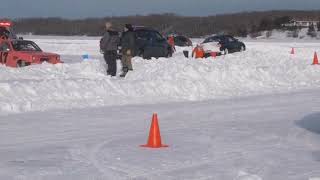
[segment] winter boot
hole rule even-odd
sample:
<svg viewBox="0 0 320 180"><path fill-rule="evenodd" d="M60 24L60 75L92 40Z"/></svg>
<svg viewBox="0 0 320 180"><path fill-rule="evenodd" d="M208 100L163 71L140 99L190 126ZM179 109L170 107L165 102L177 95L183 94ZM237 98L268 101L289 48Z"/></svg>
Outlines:
<svg viewBox="0 0 320 180"><path fill-rule="evenodd" d="M128 72L128 68L123 68L123 71L120 75L120 77L125 77Z"/></svg>

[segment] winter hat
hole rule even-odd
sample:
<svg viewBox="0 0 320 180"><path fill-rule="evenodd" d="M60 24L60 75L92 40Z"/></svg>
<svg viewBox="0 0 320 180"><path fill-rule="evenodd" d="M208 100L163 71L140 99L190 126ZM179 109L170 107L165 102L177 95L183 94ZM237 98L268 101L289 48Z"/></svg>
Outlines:
<svg viewBox="0 0 320 180"><path fill-rule="evenodd" d="M110 22L106 22L105 25L107 29L110 29L112 27L112 23Z"/></svg>

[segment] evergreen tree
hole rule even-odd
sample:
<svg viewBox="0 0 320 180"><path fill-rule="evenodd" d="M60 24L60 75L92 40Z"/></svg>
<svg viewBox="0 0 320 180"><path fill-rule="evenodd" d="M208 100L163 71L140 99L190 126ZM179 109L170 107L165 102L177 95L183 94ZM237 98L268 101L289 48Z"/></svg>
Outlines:
<svg viewBox="0 0 320 180"><path fill-rule="evenodd" d="M318 35L316 33L314 24L310 24L309 26L307 35L308 35L312 37L316 37Z"/></svg>
<svg viewBox="0 0 320 180"><path fill-rule="evenodd" d="M283 17L278 17L273 20L274 27L278 29L281 29L283 24L289 23L292 19L290 16L281 16Z"/></svg>

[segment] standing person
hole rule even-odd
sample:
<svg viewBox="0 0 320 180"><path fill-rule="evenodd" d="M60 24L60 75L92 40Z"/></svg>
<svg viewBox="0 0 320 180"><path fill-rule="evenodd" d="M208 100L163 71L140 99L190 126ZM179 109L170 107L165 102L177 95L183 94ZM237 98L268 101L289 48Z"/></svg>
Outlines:
<svg viewBox="0 0 320 180"><path fill-rule="evenodd" d="M8 27L0 27L0 38L3 39L8 39L10 36L10 32Z"/></svg>
<svg viewBox="0 0 320 180"><path fill-rule="evenodd" d="M192 53L192 57L195 57L196 59L200 58L204 58L205 56L205 52L202 46L198 44L197 45L193 50Z"/></svg>
<svg viewBox="0 0 320 180"><path fill-rule="evenodd" d="M125 77L128 72L133 70L132 63L131 61L133 56L134 56L135 44L135 33L133 32L133 28L131 24L126 24L124 28L124 31L122 35L121 42L121 46L122 58L121 60L123 69L122 67L123 73L119 76L121 77Z"/></svg>
<svg viewBox="0 0 320 180"><path fill-rule="evenodd" d="M103 37L101 38L100 43L100 49L104 55L104 58L108 66L107 69L107 74L112 76L116 76L117 66L116 60L117 58L117 51L120 40L119 33L112 28L112 23L108 22L105 24L106 30L106 31Z"/></svg>
<svg viewBox="0 0 320 180"><path fill-rule="evenodd" d="M168 43L169 43L172 49L172 52L175 52L176 51L175 46L175 44L174 35L170 35L168 39Z"/></svg>

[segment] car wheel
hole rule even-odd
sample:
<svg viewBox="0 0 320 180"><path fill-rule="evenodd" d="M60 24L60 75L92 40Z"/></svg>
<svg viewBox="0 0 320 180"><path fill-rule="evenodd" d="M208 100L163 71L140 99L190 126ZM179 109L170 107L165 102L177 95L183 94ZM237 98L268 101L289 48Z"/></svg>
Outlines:
<svg viewBox="0 0 320 180"><path fill-rule="evenodd" d="M152 58L149 56L144 52L142 54L143 59L151 60L150 59Z"/></svg>
<svg viewBox="0 0 320 180"><path fill-rule="evenodd" d="M240 51L241 52L245 51L245 47L242 45L241 44Z"/></svg>
<svg viewBox="0 0 320 180"><path fill-rule="evenodd" d="M141 57L143 57L144 51L143 49L139 49L137 55Z"/></svg>
<svg viewBox="0 0 320 180"><path fill-rule="evenodd" d="M28 63L22 60L18 60L20 61L17 61L17 65L16 65L18 68L25 67L31 64L29 63Z"/></svg>
<svg viewBox="0 0 320 180"><path fill-rule="evenodd" d="M223 51L223 55L225 55L229 54L229 51L226 47Z"/></svg>

